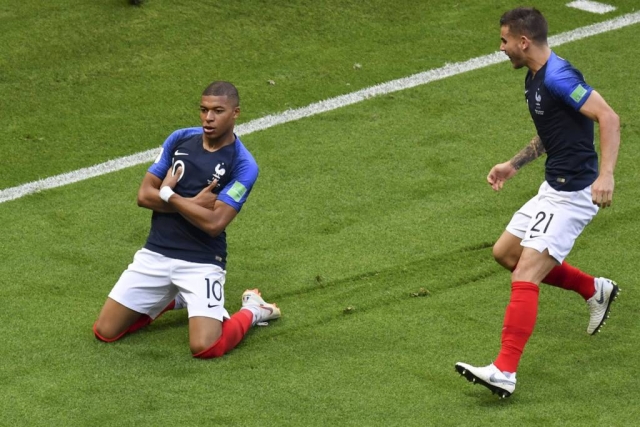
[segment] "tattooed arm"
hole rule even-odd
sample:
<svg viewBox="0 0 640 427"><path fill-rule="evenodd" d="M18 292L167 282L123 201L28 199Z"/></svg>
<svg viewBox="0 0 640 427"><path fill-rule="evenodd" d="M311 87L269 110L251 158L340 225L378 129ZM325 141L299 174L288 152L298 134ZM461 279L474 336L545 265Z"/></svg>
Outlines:
<svg viewBox="0 0 640 427"><path fill-rule="evenodd" d="M494 166L489 173L487 177L487 181L496 192L501 189L506 181L515 175L519 169L533 160L545 153L545 149L539 136L536 135L529 143L526 147L516 154L511 160Z"/></svg>
<svg viewBox="0 0 640 427"><path fill-rule="evenodd" d="M525 165L541 156L541 155L545 153L545 149L539 136L537 134L529 143L528 145L519 152L509 161L514 168L518 170Z"/></svg>

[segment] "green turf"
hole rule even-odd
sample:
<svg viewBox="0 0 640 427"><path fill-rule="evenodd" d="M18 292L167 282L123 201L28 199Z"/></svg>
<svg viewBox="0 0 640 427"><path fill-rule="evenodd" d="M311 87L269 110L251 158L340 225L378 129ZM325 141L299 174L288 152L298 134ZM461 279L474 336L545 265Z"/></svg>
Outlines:
<svg viewBox="0 0 640 427"><path fill-rule="evenodd" d="M285 316L268 327L252 330L238 348L218 361L193 360L189 354L185 312L170 312L148 328L109 346L94 340L90 329L109 290L147 236L150 212L136 207L135 194L147 164L0 204L2 231L0 285L0 425L5 426L270 426L467 426L502 425L545 426L634 425L638 418L638 308L636 291L639 131L640 104L634 90L640 83L633 60L639 25L561 46L556 51L576 64L623 118L622 143L613 208L602 211L579 239L568 261L591 273L615 278L624 290L602 335L586 336L587 308L577 295L543 286L538 322L519 369L517 392L506 402L463 380L453 371L454 362L489 363L498 349L504 308L509 298L509 275L492 261L490 248L515 209L535 193L544 173L542 160L528 166L498 194L484 182L490 166L515 154L535 133L522 98L523 72L500 64L253 134L242 138L262 167L259 181L242 212L228 229L230 252L226 292L229 312L239 309L242 290L259 285L268 300L278 301ZM512 2L362 2L349 8L336 1L270 3L244 0L233 5L149 1L141 8L130 8L125 1L45 3L24 1L18 6L0 5L0 19L9 49L0 59L3 121L0 137L3 188L158 146L173 128L196 125L197 93L214 77L236 81L243 97L243 121L497 50L497 18ZM603 17L565 8L561 3L542 1L555 34L633 10L632 1L610 2L621 9ZM427 289L429 296L411 296Z"/></svg>

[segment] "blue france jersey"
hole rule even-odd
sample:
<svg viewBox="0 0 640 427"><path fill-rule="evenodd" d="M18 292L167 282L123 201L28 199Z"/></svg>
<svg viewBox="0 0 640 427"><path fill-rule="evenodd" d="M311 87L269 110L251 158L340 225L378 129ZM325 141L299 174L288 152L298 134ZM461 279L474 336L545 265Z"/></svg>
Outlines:
<svg viewBox="0 0 640 427"><path fill-rule="evenodd" d="M218 183L213 192L219 195L217 200L229 205L239 212L247 198L258 176L258 167L256 161L238 138L232 143L212 153L204 149L202 127L177 130L171 134L163 144L161 153L148 171L163 180L169 168L176 170L178 166L182 166L183 175L174 188L175 192L184 197L193 197L214 180L218 178ZM225 230L215 238L190 223L178 213L163 213L153 211L150 231L145 248L171 258L200 263L213 263L225 269L227 253L226 236Z"/></svg>
<svg viewBox="0 0 640 427"><path fill-rule="evenodd" d="M598 175L598 159L594 144L594 122L579 112L593 90L584 80L582 74L569 63L552 52L548 62L533 76L532 71L528 72L525 81L525 98L536 128L547 153L545 168L545 180L557 191L576 191L586 188L594 182Z"/></svg>

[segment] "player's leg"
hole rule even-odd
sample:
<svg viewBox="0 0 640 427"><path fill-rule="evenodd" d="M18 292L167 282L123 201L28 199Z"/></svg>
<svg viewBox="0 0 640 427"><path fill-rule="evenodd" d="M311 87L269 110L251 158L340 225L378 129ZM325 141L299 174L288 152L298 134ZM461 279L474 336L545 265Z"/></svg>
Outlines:
<svg viewBox="0 0 640 427"><path fill-rule="evenodd" d="M142 313L137 312L125 306L108 297L96 321L93 326L93 330L96 337L100 340L106 342L110 342L115 341L123 336L134 323L141 317Z"/></svg>
<svg viewBox="0 0 640 427"><path fill-rule="evenodd" d="M509 271L514 271L519 262L523 252L522 241L536 209L540 195L538 194L525 203L513 216L503 233L493 247L493 256L498 263ZM493 393L497 393L502 398L508 397L514 392L516 383L515 370L508 372L503 372L493 364L481 367L476 367L459 361L455 366L456 370L471 382L481 384L490 389ZM515 308L522 304L527 307L524 317L528 322L533 314L534 324L537 311L537 302L538 288L535 284L531 285L523 284L512 284L512 295L505 319L511 319L509 306ZM535 311L531 311L531 302L534 302Z"/></svg>
<svg viewBox="0 0 640 427"><path fill-rule="evenodd" d="M523 250L521 243L525 236L530 223L538 208L540 194L538 194L526 202L519 210L514 213L506 228L493 247L493 254L495 261L509 271L513 271L518 263Z"/></svg>
<svg viewBox="0 0 640 427"><path fill-rule="evenodd" d="M122 275L110 293L93 327L94 334L100 341L109 342L117 340L126 334L134 332L148 325L173 305L173 298L176 292L168 278L169 260L161 255L144 249L137 252L133 261Z"/></svg>
<svg viewBox="0 0 640 427"><path fill-rule="evenodd" d="M172 301L158 314L153 317L149 315L135 311L110 298L108 298L103 307L100 314L93 327L94 335L100 340L106 342L114 342L128 333L132 333L147 326L167 311L173 309L174 302Z"/></svg>
<svg viewBox="0 0 640 427"><path fill-rule="evenodd" d="M583 297L585 301L592 297L595 292L595 288L596 278L567 263L565 260L562 264L558 265L552 269L542 282L549 285L578 293Z"/></svg>
<svg viewBox="0 0 640 427"><path fill-rule="evenodd" d="M521 245L522 237L518 237L508 230L503 232L493 247L493 254L495 261L506 269L510 271L514 270L522 253L523 248Z"/></svg>
<svg viewBox="0 0 640 427"><path fill-rule="evenodd" d="M259 323L267 322L280 317L281 313L277 305L268 303L263 300L258 289L244 291L242 298L242 308L230 317L220 322L215 319L204 317L190 317L190 346L194 357L203 358L213 358L222 356L237 346L251 327Z"/></svg>
<svg viewBox="0 0 640 427"><path fill-rule="evenodd" d="M189 315L189 331L190 349L195 358L209 358L220 357L236 347L253 324L254 316L250 310L243 309L230 317L225 308L225 301L224 286L226 278L226 272L217 265L194 263L183 261L173 271L172 280L179 289L179 293L186 303Z"/></svg>
<svg viewBox="0 0 640 427"><path fill-rule="evenodd" d="M510 396L515 390L517 368L525 346L533 331L536 321L538 307L539 283L558 262L546 251L541 253L534 249L524 248L516 269L512 274L511 297L506 309L502 332L501 346L498 356L493 363L487 366L477 367L464 363L456 363L456 370L470 381L482 384L503 398Z"/></svg>
<svg viewBox="0 0 640 427"><path fill-rule="evenodd" d="M540 195L536 195L525 204L515 213L507 227L493 247L493 256L498 263L511 272L515 269L523 249L521 242L532 219L539 214L538 203ZM560 264L555 266L542 281L542 283L579 293L586 300L595 295L596 279L564 261ZM587 207L591 216L597 212L597 207L593 208Z"/></svg>
<svg viewBox="0 0 640 427"><path fill-rule="evenodd" d="M542 283L568 290L573 291L581 295L586 301L595 294L595 286L596 280L594 277L563 261L561 265L556 265L542 281ZM523 248L521 244L522 239L512 234L506 230L500 237L493 248L493 255L497 262L505 268L511 271L515 270Z"/></svg>
<svg viewBox="0 0 640 427"><path fill-rule="evenodd" d="M577 237L590 219L589 215L585 215L572 205L573 197L571 193L556 192L545 183L539 188L538 201L535 205L537 212L533 215L525 231L522 242L523 250L512 276L511 298L506 310L500 352L494 363L480 368L462 363L456 364L456 370L471 381L481 383L502 397L507 397L514 391L516 381L515 374L524 348L533 331L537 315L539 285L555 266L561 263L570 251Z"/></svg>
<svg viewBox="0 0 640 427"><path fill-rule="evenodd" d="M615 282L607 278L600 277L595 279L593 288L587 284L588 280L584 279L585 284L582 288L581 294L587 301L590 314L590 318L586 333L593 335L599 332L605 321L608 317L612 302L616 300L619 292L619 288ZM599 209L592 201L591 187L590 186L576 193L572 201L576 212L576 216L580 215L585 227L597 213Z"/></svg>
<svg viewBox="0 0 640 427"><path fill-rule="evenodd" d="M595 278L566 263L564 259L569 253L576 239L597 213L599 208L592 203L591 191L590 187L574 192L562 192L556 191L549 187L541 203L542 207L533 219L535 223L523 241L523 245L528 246L525 242L529 242L529 246L542 249L541 243L548 240L545 236L540 240L541 234L547 234L551 236L548 247L552 256L562 263L552 269L542 282L577 292L587 301L590 314L587 332L592 335L599 331L609 314L612 302L616 299L619 291L616 283L606 278Z"/></svg>
<svg viewBox="0 0 640 427"><path fill-rule="evenodd" d="M502 332L501 349L493 364L502 372L515 373L525 346L534 329L537 315L539 287L542 279L557 265L557 261L545 249L542 253L535 249L525 247L517 266L512 274L511 293L510 300L506 309Z"/></svg>
<svg viewBox="0 0 640 427"><path fill-rule="evenodd" d="M222 321L210 317L198 316L189 317L189 340L191 352L195 357L208 358L202 353L205 353L218 343L222 335ZM208 357L215 357L217 356L211 355Z"/></svg>
<svg viewBox="0 0 640 427"><path fill-rule="evenodd" d="M178 287L179 302L187 307L189 319L189 339L191 352L195 356L201 357L222 338L222 320L230 318L224 306L225 302L224 287L226 276L226 272L219 266L212 264L196 263L177 260L171 276L172 282Z"/></svg>

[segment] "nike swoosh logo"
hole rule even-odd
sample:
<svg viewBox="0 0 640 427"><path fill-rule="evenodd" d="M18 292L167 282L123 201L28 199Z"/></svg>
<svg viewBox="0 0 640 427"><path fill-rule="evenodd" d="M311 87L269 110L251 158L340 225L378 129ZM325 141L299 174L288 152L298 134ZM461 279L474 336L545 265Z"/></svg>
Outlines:
<svg viewBox="0 0 640 427"><path fill-rule="evenodd" d="M220 305L214 305L208 304L208 307L211 308L217 307Z"/></svg>
<svg viewBox="0 0 640 427"><path fill-rule="evenodd" d="M495 374L492 374L489 379L491 383L500 384L511 385L515 385L515 382L508 380L499 379L495 377Z"/></svg>
<svg viewBox="0 0 640 427"><path fill-rule="evenodd" d="M178 150L176 150L174 154L175 156L179 156L182 155L186 156L189 154L185 152L181 152Z"/></svg>
<svg viewBox="0 0 640 427"><path fill-rule="evenodd" d="M270 307L264 306L262 305L260 306L262 309L269 310L269 314L273 314L273 309Z"/></svg>
<svg viewBox="0 0 640 427"><path fill-rule="evenodd" d="M598 304L602 304L604 301L604 291L603 287L601 287L600 292L599 298L596 299L596 301Z"/></svg>

